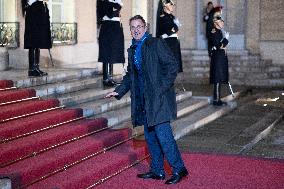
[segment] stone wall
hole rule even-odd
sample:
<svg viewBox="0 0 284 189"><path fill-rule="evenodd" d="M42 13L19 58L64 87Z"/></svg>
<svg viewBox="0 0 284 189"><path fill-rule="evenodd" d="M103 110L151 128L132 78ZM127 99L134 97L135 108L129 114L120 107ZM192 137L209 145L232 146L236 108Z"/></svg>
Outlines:
<svg viewBox="0 0 284 189"><path fill-rule="evenodd" d="M261 59L259 55L251 55L246 51L228 51L230 82L234 85L254 86L263 87L284 87L284 66L274 65L272 64L272 60L267 60ZM182 82L198 84L209 84L209 77L210 65L208 56L207 51L203 50L186 50L182 52L183 58L183 63L184 73L179 75L178 82Z"/></svg>
<svg viewBox="0 0 284 189"><path fill-rule="evenodd" d="M271 59L273 64L284 65L284 54L282 49L284 49L284 1L274 0L248 0L244 1L234 0L222 0L226 9L223 11L235 11L234 14L229 15L226 19L231 22L226 26L233 30L232 35L240 27L236 25L242 20L244 24L238 33L244 32L244 49L253 55L258 55L263 59ZM102 64L97 63L98 52L96 20L96 0L74 0L75 4L75 20L78 24L78 44L71 46L57 46L51 49L54 60L59 64L71 64L79 65L85 63L92 63L100 69ZM197 20L197 3L201 3L197 0L175 0L176 4L176 15L182 24L180 28L179 34L181 46L183 50L198 49L197 30L197 26L200 20ZM17 12L16 15L17 19L20 23L20 46L17 50L12 49L10 61L10 65L20 68L27 68L27 50L23 50L24 20L21 13L21 6L20 1L17 1L16 8ZM124 29L125 41L125 50L129 45L131 38L129 31L128 20L134 13L134 0L123 0L124 5L122 11L122 24ZM154 10L154 4L157 4L158 0L148 0L147 21L152 29L155 24L153 14L156 10ZM48 63L48 51L43 50L41 56L43 57L42 64ZM238 8L245 9L245 14L238 14ZM199 8L203 9L207 1L203 0ZM116 72L121 73L122 66L119 65ZM221 1L214 0L215 4ZM135 12L139 11L137 5ZM242 6L238 7L239 5L242 1ZM126 50L125 55L127 56Z"/></svg>
<svg viewBox="0 0 284 189"><path fill-rule="evenodd" d="M272 0L247 0L247 14L246 37L246 46L250 53L254 54L258 54L264 59L271 59L274 64L280 65L284 65L284 55L283 51L284 47L284 18L283 20L284 12L284 1Z"/></svg>

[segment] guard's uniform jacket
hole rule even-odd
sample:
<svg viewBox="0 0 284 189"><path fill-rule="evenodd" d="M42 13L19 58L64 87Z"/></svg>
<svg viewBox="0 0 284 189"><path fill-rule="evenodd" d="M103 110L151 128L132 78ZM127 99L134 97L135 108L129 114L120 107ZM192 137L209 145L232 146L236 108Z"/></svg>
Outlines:
<svg viewBox="0 0 284 189"><path fill-rule="evenodd" d="M226 47L227 46L229 41L225 38L223 38L223 35L221 30L214 28L211 31L208 39L212 45L211 54L210 74L210 82L211 84L218 83L225 83L227 84L229 79L228 62L227 52Z"/></svg>
<svg viewBox="0 0 284 189"><path fill-rule="evenodd" d="M25 23L24 44L24 48L27 49L35 48L46 49L50 49L52 46L51 36L49 11L47 5L42 1L37 1L29 5L27 5L25 9L26 13L25 18Z"/></svg>
<svg viewBox="0 0 284 189"><path fill-rule="evenodd" d="M160 37L164 39L172 51L174 55L177 60L178 64L178 68L179 68L178 72L182 72L183 71L181 53L180 44L177 33L178 33L179 29L177 24L174 22L175 18L176 17L171 14L169 14L164 12L158 19L158 26L157 37Z"/></svg>
<svg viewBox="0 0 284 189"><path fill-rule="evenodd" d="M114 63L125 63L124 48L124 37L122 25L120 21L120 11L122 7L121 4L106 0L98 0L98 6L97 10L98 18L98 24L100 24L99 41L99 56L98 61L100 62L113 64Z"/></svg>

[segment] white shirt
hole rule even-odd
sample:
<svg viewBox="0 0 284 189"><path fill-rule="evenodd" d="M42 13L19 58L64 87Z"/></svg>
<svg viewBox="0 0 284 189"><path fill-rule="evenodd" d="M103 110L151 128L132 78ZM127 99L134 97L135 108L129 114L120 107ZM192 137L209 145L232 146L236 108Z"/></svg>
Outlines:
<svg viewBox="0 0 284 189"><path fill-rule="evenodd" d="M119 5L123 6L122 0L108 0L109 2L121 4Z"/></svg>
<svg viewBox="0 0 284 189"><path fill-rule="evenodd" d="M28 3L30 6L35 2L39 0L28 0Z"/></svg>

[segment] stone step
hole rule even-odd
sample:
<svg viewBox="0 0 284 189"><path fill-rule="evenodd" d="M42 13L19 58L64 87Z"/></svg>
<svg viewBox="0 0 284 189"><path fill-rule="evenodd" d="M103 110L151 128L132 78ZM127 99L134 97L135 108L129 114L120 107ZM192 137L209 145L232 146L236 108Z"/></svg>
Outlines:
<svg viewBox="0 0 284 189"><path fill-rule="evenodd" d="M233 98L231 95L230 95L221 99L225 101L229 104L227 106L217 107L209 105L211 97L201 96L193 96L188 100L182 103L178 103L178 119L172 122L172 126L173 132L175 136L175 139L178 139L192 131L197 129L218 118L228 113L238 106L234 100L239 97L242 93L238 91ZM138 127L133 129L134 134L143 134L143 128ZM131 127L131 123L128 119L128 121L124 123L120 123L119 127Z"/></svg>
<svg viewBox="0 0 284 189"><path fill-rule="evenodd" d="M194 97L193 95L193 99L202 99L208 102L206 106L204 106L196 111L180 119L176 120L173 124L173 130L175 137L176 141L177 140L191 132L205 125L230 112L237 107L237 103L234 100L238 98L245 92L243 91L239 92L236 92L234 98L231 94L227 96L222 98L223 101L227 102L228 105L219 107L217 107L210 105L212 100L211 97Z"/></svg>
<svg viewBox="0 0 284 189"><path fill-rule="evenodd" d="M130 117L130 113L120 113L126 111L130 111L130 110L130 98L129 93L120 100L112 99L102 99L91 102L80 104L77 106L83 109L83 115L87 117L104 117L109 118L109 124L113 122L116 123L118 119L119 120L125 120L124 116L131 118ZM192 92L188 91L177 94L176 99L177 102L182 102L191 97L192 96ZM122 110L124 109L129 109L129 110Z"/></svg>
<svg viewBox="0 0 284 189"><path fill-rule="evenodd" d="M233 78L229 80L232 84L241 85L249 86L262 87L272 87L283 88L284 86L284 78L272 79L261 79L257 80L251 79L242 78L238 79L237 78Z"/></svg>
<svg viewBox="0 0 284 189"><path fill-rule="evenodd" d="M280 72L274 72L268 73L271 79L284 78L284 71Z"/></svg>
<svg viewBox="0 0 284 189"><path fill-rule="evenodd" d="M11 179L7 177L8 178L1 178L0 181L0 188L3 189L12 189L12 186Z"/></svg>
<svg viewBox="0 0 284 189"><path fill-rule="evenodd" d="M275 71L283 71L284 67L280 66L275 66L277 65L266 67L268 66L262 65L252 64L248 65L244 65L237 62L230 62L229 60L229 68L239 69L239 70L247 72L248 71L252 71L257 70L255 71L263 70L272 72ZM193 68L198 68L202 69L211 67L209 62L199 61L201 62L195 61L191 61L193 62L184 62L184 65L182 65L186 68L192 69Z"/></svg>
<svg viewBox="0 0 284 189"><path fill-rule="evenodd" d="M254 68L229 67L230 76L232 76L242 74L243 77L246 77L247 75L251 77L256 75L260 75L260 78L283 78L284 74L284 71L267 71L266 69ZM186 69L186 73L191 74L204 74L208 73L209 75L210 70L209 66L207 67L193 66L195 67L192 67L187 70ZM185 66L184 69L186 68Z"/></svg>
<svg viewBox="0 0 284 189"><path fill-rule="evenodd" d="M33 87L36 91L37 96L44 97L49 97L47 98L53 97L57 98L58 95L78 91L83 89L87 89L101 87L102 83L101 85L102 80L101 77L95 77L91 78L85 78L70 80L66 80L62 82L47 84L42 85Z"/></svg>
<svg viewBox="0 0 284 189"><path fill-rule="evenodd" d="M258 63L250 63L246 62L234 61L229 60L228 63L229 63L229 67L244 68L260 69L262 70L269 66L267 65L266 65ZM183 66L190 68L195 67L210 67L210 63L209 61L205 61L189 60L183 60ZM276 65L275 67L277 67Z"/></svg>
<svg viewBox="0 0 284 189"><path fill-rule="evenodd" d="M208 51L206 50L190 50L182 52L185 54L186 53L190 54L192 56L208 56ZM228 55L235 56L247 56L249 55L247 50L228 50L227 53L228 51Z"/></svg>
<svg viewBox="0 0 284 189"><path fill-rule="evenodd" d="M266 68L265 71L268 72L272 72L272 73L276 72L280 72L280 73L284 72L284 66L270 66Z"/></svg>
<svg viewBox="0 0 284 189"><path fill-rule="evenodd" d="M69 106L78 106L79 104L82 105L87 102L98 100L102 99L106 94L113 91L115 89L113 88L104 89L96 87L94 88L89 88L73 92L72 93L62 94L57 95L57 99L59 100L62 105Z"/></svg>
<svg viewBox="0 0 284 189"><path fill-rule="evenodd" d="M181 119L179 119L173 123L173 130L175 137L175 139L179 139L189 133L205 125L210 122L211 122L220 117L228 113L237 107L236 103L229 103L229 105L220 107L208 106L188 115L185 117Z"/></svg>
<svg viewBox="0 0 284 189"><path fill-rule="evenodd" d="M112 113L105 113L113 111L115 115L117 112L121 112L123 108L130 105L130 98L129 94L126 94L121 100L111 99L100 99L93 101L88 102L80 104L77 106L83 109L83 115L86 117L104 117L104 114L102 113L110 114Z"/></svg>
<svg viewBox="0 0 284 189"><path fill-rule="evenodd" d="M59 69L55 69L48 71L48 70L46 71L50 74L48 76L40 77L27 77L26 72L23 72L25 73L19 71L19 76L12 79L14 81L14 85L17 87L22 88L29 87L33 87L41 85L63 82L68 80L72 80L86 78L91 77L95 75L99 75L97 69L92 68L80 69L67 69L57 68Z"/></svg>
<svg viewBox="0 0 284 189"><path fill-rule="evenodd" d="M115 126L115 128L119 128L123 127L124 123L129 121L131 117L131 109L130 105L127 105L127 106L120 108L119 111L117 109L100 114L96 114L92 117L103 117L108 119L108 125L111 126ZM188 101L192 102L191 98L192 94L191 92L187 92L177 95L176 100L177 100L178 108L179 109L180 104L187 103L187 101ZM196 107L198 108L200 105L200 104ZM117 101L114 99L113 99L113 100ZM184 114L184 112L181 113ZM193 111L192 109L191 111Z"/></svg>
<svg viewBox="0 0 284 189"><path fill-rule="evenodd" d="M276 124L267 137L264 138L255 145L254 145L252 149L245 154L248 155L253 156L257 156L260 154L261 157L264 158L279 159L283 159L284 155L284 149L283 151L284 141L284 120L281 120L283 121L277 124Z"/></svg>
<svg viewBox="0 0 284 189"><path fill-rule="evenodd" d="M232 139L233 141L237 138L242 138L242 144L243 142L242 148L239 152L239 154L244 154L251 150L259 141L263 139L268 135L269 135L271 131L277 123L281 121L283 117L283 110L278 110L274 109L263 117L260 120L249 127L243 130L239 135Z"/></svg>

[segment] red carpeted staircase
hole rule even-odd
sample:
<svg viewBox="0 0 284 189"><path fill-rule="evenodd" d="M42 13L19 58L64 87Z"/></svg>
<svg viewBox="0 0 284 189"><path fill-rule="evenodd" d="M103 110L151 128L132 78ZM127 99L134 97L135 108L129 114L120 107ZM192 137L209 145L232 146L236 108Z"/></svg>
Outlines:
<svg viewBox="0 0 284 189"><path fill-rule="evenodd" d="M197 154L183 153L182 155L190 174L178 184L173 186L166 186L163 181L138 179L135 174L148 171L149 165L147 161L139 162L148 157L144 142L135 140L130 129L112 129L107 126L106 118L86 119L83 115L82 109L66 109L60 105L57 99L41 99L37 97L34 89L21 89L11 88L14 84L10 81L0 81L0 178L10 178L12 182L12 188L45 189L88 189L93 188L106 189L110 188L117 189L146 189L153 188L157 189L178 188L185 189L189 188L200 189L218 189L222 188L231 189L277 189L284 188L284 160L270 160L247 158L236 156L229 156L206 154ZM171 172L168 165L166 166L167 180Z"/></svg>
<svg viewBox="0 0 284 189"><path fill-rule="evenodd" d="M35 90L31 89L20 89L12 88L12 81L0 81L0 172L0 178L10 178L12 182L12 188L49 188L72 189L86 188L89 186L129 165L145 156L145 147L135 147L135 141L130 129L121 129L115 130L107 127L107 120L103 118L89 119L82 117L82 109L65 109L59 103L57 99L50 99L44 100L36 97Z"/></svg>

